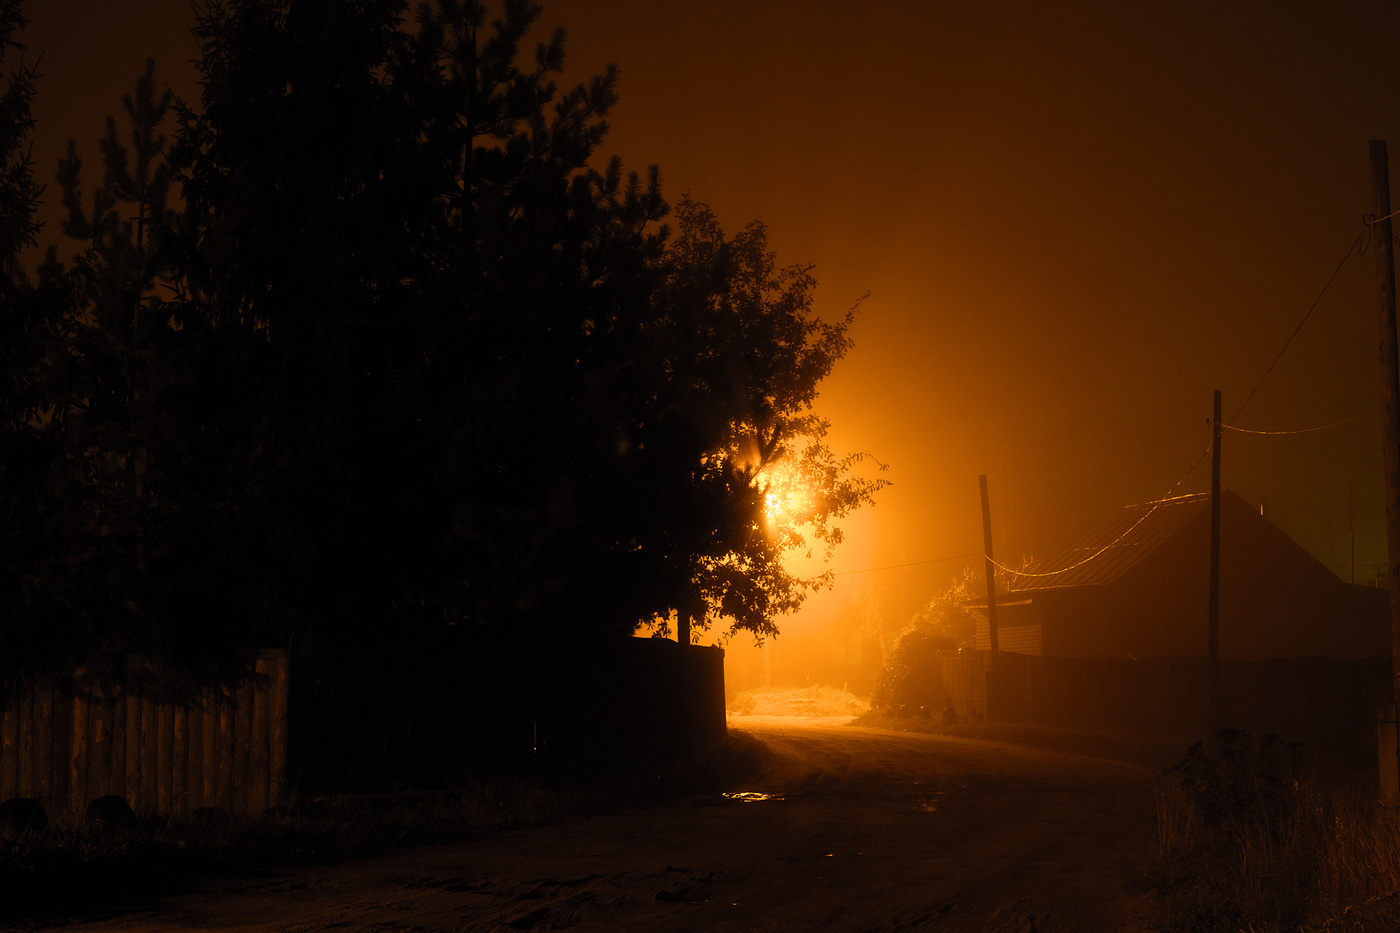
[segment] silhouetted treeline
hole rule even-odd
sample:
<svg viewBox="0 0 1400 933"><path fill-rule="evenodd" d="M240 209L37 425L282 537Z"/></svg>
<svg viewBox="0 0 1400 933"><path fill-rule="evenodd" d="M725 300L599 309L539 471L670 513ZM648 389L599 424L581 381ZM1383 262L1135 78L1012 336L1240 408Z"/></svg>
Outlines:
<svg viewBox="0 0 1400 933"><path fill-rule="evenodd" d="M810 412L816 386L849 346L846 319L826 324L812 316L810 272L777 267L759 224L727 238L705 206L682 201L672 236L656 168L642 177L593 163L617 95L615 68L567 91L555 86L565 58L562 30L523 53L537 8L511 0L489 15L483 4L442 0L413 14L398 0L230 0L197 9L201 100L173 101L149 66L106 128L95 165L71 144L46 197L62 196L74 258L65 268L55 250L29 275L17 259L37 239L35 163L24 155L33 74L12 70L0 108L3 283L0 433L0 687L74 675L121 680L135 664L174 691L237 679L257 646L288 646L297 657L408 676L451 629L558 652L656 617L772 633L774 615L797 606L808 583L788 576L778 558L797 532L766 527L758 471L783 461L813 487L819 538L840 537L825 521L857 506L879 487L821 444L826 424ZM0 0L0 44L11 69L19 3Z"/></svg>

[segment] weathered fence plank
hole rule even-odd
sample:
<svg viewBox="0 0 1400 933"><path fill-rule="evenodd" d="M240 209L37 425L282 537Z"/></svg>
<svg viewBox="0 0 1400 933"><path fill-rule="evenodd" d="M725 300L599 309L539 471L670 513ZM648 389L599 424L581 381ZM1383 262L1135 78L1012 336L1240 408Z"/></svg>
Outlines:
<svg viewBox="0 0 1400 933"><path fill-rule="evenodd" d="M18 796L20 735L19 712L13 703L0 714L0 800Z"/></svg>
<svg viewBox="0 0 1400 933"><path fill-rule="evenodd" d="M267 660L261 657L256 662L255 671L259 679L252 686L252 707L250 712L249 749L248 808L254 812L261 812L269 807L268 742L270 734L268 712L269 676L270 666Z"/></svg>
<svg viewBox="0 0 1400 933"><path fill-rule="evenodd" d="M123 701L126 712L124 779L126 798L134 811L140 812L145 805L142 789L141 720L143 707L138 684L135 692L128 693Z"/></svg>
<svg viewBox="0 0 1400 933"><path fill-rule="evenodd" d="M171 737L172 741L171 768L172 768L170 809L166 813L183 814L189 811L187 787L189 760L189 745L188 712L184 706L178 706L173 709Z"/></svg>
<svg viewBox="0 0 1400 933"><path fill-rule="evenodd" d="M158 802L158 774L157 770L158 752L159 717L156 704L152 699L143 695L140 700L141 710L139 746L140 766L140 784L139 799L141 806L139 812L143 814L155 813Z"/></svg>
<svg viewBox="0 0 1400 933"><path fill-rule="evenodd" d="M194 707L187 711L187 765L186 808L188 813L204 805L203 792L203 731L204 713L200 707Z"/></svg>
<svg viewBox="0 0 1400 933"><path fill-rule="evenodd" d="M45 801L53 799L53 762L52 745L53 723L52 691L45 690L38 693L32 710L34 720L35 742L35 797Z"/></svg>
<svg viewBox="0 0 1400 933"><path fill-rule="evenodd" d="M118 695L110 701L112 713L111 728L110 793L119 796L126 796L126 784L127 748L126 739L128 700L125 696Z"/></svg>
<svg viewBox="0 0 1400 933"><path fill-rule="evenodd" d="M245 683L238 688L232 721L234 730L234 758L231 771L233 778L232 808L242 809L248 806L249 766L253 697L253 688L251 683Z"/></svg>
<svg viewBox="0 0 1400 933"><path fill-rule="evenodd" d="M282 806L286 801L287 712L288 678L288 661L284 652L278 652L271 658L274 678L270 691L269 710L270 733L269 738L269 806Z"/></svg>
<svg viewBox="0 0 1400 933"><path fill-rule="evenodd" d="M172 813L173 773L173 719L174 707L162 703L157 709L156 752L156 811L162 813Z"/></svg>
<svg viewBox="0 0 1400 933"><path fill-rule="evenodd" d="M217 703L215 697L211 694L205 698L205 705L200 715L202 722L202 742L201 765L203 785L201 806L217 806L218 766L218 755L219 741Z"/></svg>
<svg viewBox="0 0 1400 933"><path fill-rule="evenodd" d="M16 705L20 730L18 754L18 796L33 797L37 794L35 760L37 752L34 724L34 704L31 693L25 692L18 700Z"/></svg>
<svg viewBox="0 0 1400 933"><path fill-rule="evenodd" d="M52 743L50 751L53 773L52 799L55 812L69 813L69 781L71 765L72 705L71 701L55 691L50 691L50 700L53 713Z"/></svg>
<svg viewBox="0 0 1400 933"><path fill-rule="evenodd" d="M90 710L90 700L80 696L71 699L71 730L69 734L68 772L69 778L68 785L69 811L76 816L81 815L87 799L88 772L88 746L89 736L88 718Z"/></svg>
<svg viewBox="0 0 1400 933"><path fill-rule="evenodd" d="M112 701L101 694L93 698L90 717L92 735L89 746L88 779L88 799L111 794L111 759L113 706Z"/></svg>
<svg viewBox="0 0 1400 933"><path fill-rule="evenodd" d="M216 800L219 807L231 810L234 806L233 790L235 781L234 768L234 752L235 748L233 703L229 694L225 692L220 698L218 710L218 782Z"/></svg>

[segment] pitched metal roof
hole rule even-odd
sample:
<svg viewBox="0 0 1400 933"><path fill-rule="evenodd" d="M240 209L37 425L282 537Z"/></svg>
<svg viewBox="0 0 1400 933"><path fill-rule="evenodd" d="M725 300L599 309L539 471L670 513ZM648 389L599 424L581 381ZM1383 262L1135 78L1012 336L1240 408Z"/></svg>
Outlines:
<svg viewBox="0 0 1400 933"><path fill-rule="evenodd" d="M1128 506L1084 535L1064 551L1035 570L1034 574L1018 578L1012 592L1112 583L1170 538L1186 523L1209 506L1209 494L1194 494Z"/></svg>

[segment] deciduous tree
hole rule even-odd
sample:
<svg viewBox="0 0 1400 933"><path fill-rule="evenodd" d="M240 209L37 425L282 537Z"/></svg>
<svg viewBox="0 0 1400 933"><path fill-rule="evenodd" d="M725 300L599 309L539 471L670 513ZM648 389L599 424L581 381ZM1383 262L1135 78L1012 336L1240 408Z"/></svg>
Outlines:
<svg viewBox="0 0 1400 933"><path fill-rule="evenodd" d="M810 266L780 266L760 222L727 238L709 207L686 199L677 207L678 232L662 264L663 278L652 299L659 317L648 327L656 342L650 363L658 390L640 417L660 438L652 444L672 460L646 472L660 485L654 498L675 508L656 524L665 565L660 570L684 641L691 626L706 628L716 619L762 638L777 632L776 617L796 610L810 589L831 582L829 573L803 579L788 571L783 556L815 545L828 555L842 537L835 521L871 499L886 481L863 475L857 468L864 454L836 454L825 442L830 423L814 409L819 384L851 345L848 331L856 309L836 321L823 321L813 313L814 280Z"/></svg>
<svg viewBox="0 0 1400 933"><path fill-rule="evenodd" d="M280 643L332 665L413 672L463 630L499 645L587 644L658 618L769 635L823 577L793 577L782 555L839 542L837 520L883 485L824 443L828 426L813 407L818 385L849 347L850 315L829 323L813 315L811 269L779 266L759 223L727 237L707 207L684 199L672 240L657 169L638 175L598 158L618 86L616 68L562 90L563 31L524 52L539 7L507 0L490 21L485 3L444 0L421 8L410 24L402 0L213 0L197 9L201 100L172 102L149 67L123 105L130 134L110 120L101 145L103 182L86 195L75 148L58 176L68 210L65 231L83 247L68 273L73 313L46 318L63 352L30 350L14 384L34 388L39 361L63 360L64 376L43 384L25 411L46 410L62 463L43 480L65 486L57 512L65 572L46 572L79 646L49 659L112 669L146 657L192 683L229 681L255 646ZM173 105L179 130L168 145L161 123Z"/></svg>

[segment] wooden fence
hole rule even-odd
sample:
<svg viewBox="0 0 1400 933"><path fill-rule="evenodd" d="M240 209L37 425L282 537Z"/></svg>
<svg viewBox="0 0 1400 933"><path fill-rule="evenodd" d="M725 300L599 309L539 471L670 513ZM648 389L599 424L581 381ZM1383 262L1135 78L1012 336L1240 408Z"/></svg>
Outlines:
<svg viewBox="0 0 1400 933"><path fill-rule="evenodd" d="M81 819L90 800L107 795L123 796L138 814L180 815L205 806L256 812L283 803L286 791L287 707L288 669L285 651L263 651L256 662L254 680L235 691L210 694L193 707L154 702L134 687L120 696L70 696L54 690L35 691L20 697L0 714L0 800L29 796L40 800L51 819Z"/></svg>
<svg viewBox="0 0 1400 933"><path fill-rule="evenodd" d="M1203 657L1175 657L1138 660L1054 658L1003 652L996 674L989 674L987 651L936 658L926 674L918 701L934 717L946 704L965 717L984 713L988 719L1088 730L1122 732L1192 740L1206 736L1209 662ZM1260 735L1273 732L1339 764L1360 768L1375 765L1377 713L1389 702L1389 659L1342 660L1327 658L1294 658L1257 661L1223 660L1220 665L1225 725Z"/></svg>

